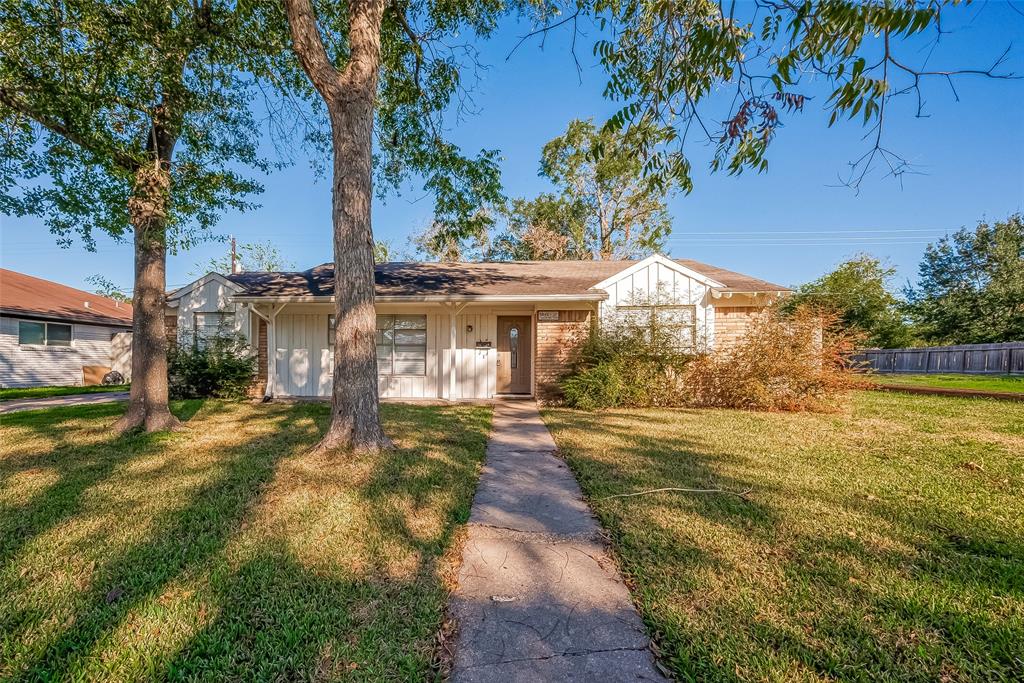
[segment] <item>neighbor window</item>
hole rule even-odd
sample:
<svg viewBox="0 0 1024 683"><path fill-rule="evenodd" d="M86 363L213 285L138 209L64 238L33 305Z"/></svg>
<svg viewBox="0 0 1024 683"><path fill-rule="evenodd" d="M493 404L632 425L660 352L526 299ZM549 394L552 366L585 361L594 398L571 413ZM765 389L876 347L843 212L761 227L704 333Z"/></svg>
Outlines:
<svg viewBox="0 0 1024 683"><path fill-rule="evenodd" d="M664 343L683 348L691 348L696 340L696 307L692 305L680 305L661 304L657 305L620 305L615 308L620 317L620 323L639 329L644 329L648 338L657 343Z"/></svg>
<svg viewBox="0 0 1024 683"><path fill-rule="evenodd" d="M231 333L234 329L234 312L196 312L194 316L195 343L201 347L205 341L216 336Z"/></svg>
<svg viewBox="0 0 1024 683"><path fill-rule="evenodd" d="M71 346L73 336L72 325L68 324L19 321L19 345Z"/></svg>
<svg viewBox="0 0 1024 683"><path fill-rule="evenodd" d="M426 375L426 315L378 315L376 321L376 340L378 373L382 375Z"/></svg>

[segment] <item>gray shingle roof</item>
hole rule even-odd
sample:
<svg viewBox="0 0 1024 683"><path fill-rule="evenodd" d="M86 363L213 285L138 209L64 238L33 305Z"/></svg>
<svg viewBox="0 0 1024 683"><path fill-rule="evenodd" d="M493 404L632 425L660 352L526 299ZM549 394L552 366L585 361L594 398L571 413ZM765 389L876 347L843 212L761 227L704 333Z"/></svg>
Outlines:
<svg viewBox="0 0 1024 683"><path fill-rule="evenodd" d="M435 263L413 262L395 262L380 264L375 267L375 292L377 296L479 296L490 295L519 296L574 295L590 293L593 286L638 262L621 259L617 261L536 261ZM334 287L332 262L299 272L251 272L229 275L229 279L244 288L243 296L332 296ZM678 263L725 285L722 291L750 292L755 291L788 291L788 288L749 276L687 259L676 259Z"/></svg>

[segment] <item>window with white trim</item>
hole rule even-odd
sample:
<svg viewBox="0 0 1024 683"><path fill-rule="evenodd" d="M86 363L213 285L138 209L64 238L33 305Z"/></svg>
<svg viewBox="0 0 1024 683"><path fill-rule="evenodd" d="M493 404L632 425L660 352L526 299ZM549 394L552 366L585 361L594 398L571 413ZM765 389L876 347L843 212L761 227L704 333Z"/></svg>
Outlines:
<svg viewBox="0 0 1024 683"><path fill-rule="evenodd" d="M19 345L57 346L68 347L72 345L73 337L73 326L69 324L31 321L19 321Z"/></svg>
<svg viewBox="0 0 1024 683"><path fill-rule="evenodd" d="M376 347L378 370L378 375L401 375L422 376L426 374L426 315L376 315ZM328 315L328 345L333 348L335 336L335 315Z"/></svg>
<svg viewBox="0 0 1024 683"><path fill-rule="evenodd" d="M194 317L194 323L195 343L199 346L203 346L207 340L216 336L230 334L234 331L234 312L195 312Z"/></svg>
<svg viewBox="0 0 1024 683"><path fill-rule="evenodd" d="M620 305L615 308L619 318L618 323L640 330L644 330L647 338L657 343L662 343L681 348L692 348L696 341L696 305L646 304L644 305Z"/></svg>
<svg viewBox="0 0 1024 683"><path fill-rule="evenodd" d="M410 375L421 376L426 374L426 348L427 344L426 315L376 315L376 338L378 375Z"/></svg>

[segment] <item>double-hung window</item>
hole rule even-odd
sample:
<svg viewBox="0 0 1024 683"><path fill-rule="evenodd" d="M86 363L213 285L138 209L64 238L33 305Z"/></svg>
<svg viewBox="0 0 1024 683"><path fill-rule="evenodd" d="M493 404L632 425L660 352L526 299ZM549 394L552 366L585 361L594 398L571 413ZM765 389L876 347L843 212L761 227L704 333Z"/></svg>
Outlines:
<svg viewBox="0 0 1024 683"><path fill-rule="evenodd" d="M234 329L234 312L195 312L194 317L195 343L201 347L205 345L206 341L214 337L231 333Z"/></svg>
<svg viewBox="0 0 1024 683"><path fill-rule="evenodd" d="M693 348L696 342L696 306L690 305L657 304L659 305L620 305L616 309L620 317L619 323L643 331L646 338L650 341L684 349Z"/></svg>
<svg viewBox="0 0 1024 683"><path fill-rule="evenodd" d="M19 321L19 345L71 346L73 338L73 328L71 324L27 321Z"/></svg>
<svg viewBox="0 0 1024 683"><path fill-rule="evenodd" d="M421 376L426 374L426 348L427 344L426 315L376 315L376 344L378 375L406 375ZM328 315L328 345L333 347L334 341L335 319L334 315Z"/></svg>
<svg viewBox="0 0 1024 683"><path fill-rule="evenodd" d="M376 325L378 373L382 375L426 375L426 315L378 315Z"/></svg>

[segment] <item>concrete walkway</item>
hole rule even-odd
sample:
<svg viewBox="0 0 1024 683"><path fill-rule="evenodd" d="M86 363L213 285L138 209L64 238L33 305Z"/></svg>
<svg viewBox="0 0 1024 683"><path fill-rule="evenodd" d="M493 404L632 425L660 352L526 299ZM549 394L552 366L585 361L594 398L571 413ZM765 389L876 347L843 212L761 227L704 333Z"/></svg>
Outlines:
<svg viewBox="0 0 1024 683"><path fill-rule="evenodd" d="M79 394L42 398L9 400L0 402L0 414L73 405L113 402L127 400L130 392L107 392L105 393Z"/></svg>
<svg viewBox="0 0 1024 683"><path fill-rule="evenodd" d="M458 683L478 681L666 681L656 668L644 626L601 538L600 528L583 499L572 473L554 453L556 447L533 402L520 401L497 403L484 468L474 500L458 586L449 604L457 625L452 680Z"/></svg>

